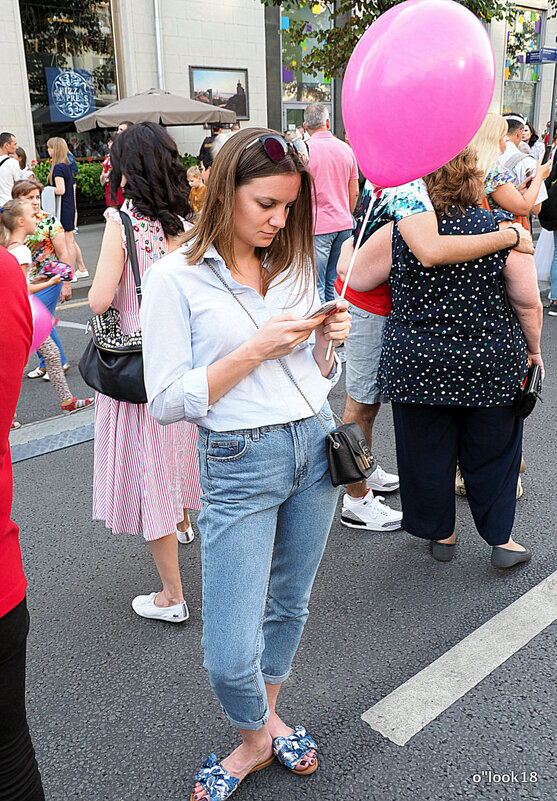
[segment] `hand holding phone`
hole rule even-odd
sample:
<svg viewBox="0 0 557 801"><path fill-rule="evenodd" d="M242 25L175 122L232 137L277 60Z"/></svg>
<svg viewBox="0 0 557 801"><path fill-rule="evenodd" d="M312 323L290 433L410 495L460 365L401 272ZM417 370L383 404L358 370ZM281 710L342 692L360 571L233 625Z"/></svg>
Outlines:
<svg viewBox="0 0 557 801"><path fill-rule="evenodd" d="M324 303L321 307L305 316L304 320L305 319L312 319L323 314L327 316L333 313L337 310L337 299Z"/></svg>

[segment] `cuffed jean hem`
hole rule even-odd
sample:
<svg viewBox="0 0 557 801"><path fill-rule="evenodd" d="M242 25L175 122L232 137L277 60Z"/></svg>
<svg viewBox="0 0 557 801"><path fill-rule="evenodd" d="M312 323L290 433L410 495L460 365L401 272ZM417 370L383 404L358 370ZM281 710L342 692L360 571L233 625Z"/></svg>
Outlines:
<svg viewBox="0 0 557 801"><path fill-rule="evenodd" d="M227 714L225 710L224 710L227 718L232 725L236 728L252 731L257 731L264 727L268 720L269 716L269 711L267 710L265 714L261 720L256 722L250 722L248 723L235 720Z"/></svg>
<svg viewBox="0 0 557 801"><path fill-rule="evenodd" d="M281 676L271 676L262 672L262 675L265 683L271 685L276 685L281 684L288 679L291 673L291 669Z"/></svg>

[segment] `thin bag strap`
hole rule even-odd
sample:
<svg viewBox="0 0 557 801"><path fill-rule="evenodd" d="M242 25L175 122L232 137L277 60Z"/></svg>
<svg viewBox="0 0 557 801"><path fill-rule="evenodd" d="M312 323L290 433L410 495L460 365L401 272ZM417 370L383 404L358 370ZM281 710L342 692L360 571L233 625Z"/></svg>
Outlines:
<svg viewBox="0 0 557 801"><path fill-rule="evenodd" d="M141 279L139 269L135 239L133 231L133 225L130 216L125 212L120 209L119 214L125 231L128 253L133 274L138 302L139 308L141 305L142 294L141 283Z"/></svg>
<svg viewBox="0 0 557 801"><path fill-rule="evenodd" d="M336 449L338 445L331 435L328 429L322 420L320 416L298 384L287 365L285 363L282 358L276 359L285 373L294 385L324 430L328 439L330 439ZM226 281L213 265L209 259L205 261L214 274L237 302L245 312L259 331L260 327L251 313L240 299L232 290Z"/></svg>

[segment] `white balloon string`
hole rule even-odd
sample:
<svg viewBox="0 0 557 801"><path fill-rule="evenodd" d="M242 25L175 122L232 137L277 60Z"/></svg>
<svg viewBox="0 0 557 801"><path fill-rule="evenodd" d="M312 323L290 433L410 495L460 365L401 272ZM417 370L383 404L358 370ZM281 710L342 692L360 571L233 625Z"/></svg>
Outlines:
<svg viewBox="0 0 557 801"><path fill-rule="evenodd" d="M368 223L372 208L375 204L376 198L371 197L363 222L361 226L358 238L354 249L344 281L340 299L344 299L356 258ZM333 341L330 340L326 355L326 359L330 358L332 347L333 349Z"/></svg>

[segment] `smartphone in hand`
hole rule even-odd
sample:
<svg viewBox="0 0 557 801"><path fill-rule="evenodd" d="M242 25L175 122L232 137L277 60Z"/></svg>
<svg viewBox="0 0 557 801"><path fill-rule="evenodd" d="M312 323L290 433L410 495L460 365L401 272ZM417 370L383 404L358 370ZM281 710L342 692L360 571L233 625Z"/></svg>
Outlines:
<svg viewBox="0 0 557 801"><path fill-rule="evenodd" d="M323 314L327 316L333 313L337 310L337 300L333 300L325 303L321 307L305 316L304 320L305 319L312 319Z"/></svg>

